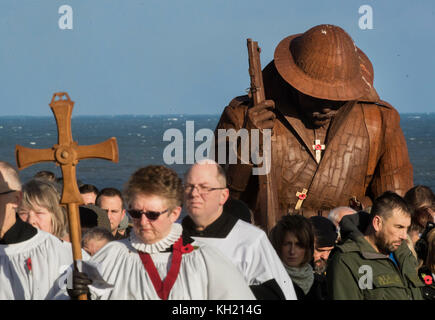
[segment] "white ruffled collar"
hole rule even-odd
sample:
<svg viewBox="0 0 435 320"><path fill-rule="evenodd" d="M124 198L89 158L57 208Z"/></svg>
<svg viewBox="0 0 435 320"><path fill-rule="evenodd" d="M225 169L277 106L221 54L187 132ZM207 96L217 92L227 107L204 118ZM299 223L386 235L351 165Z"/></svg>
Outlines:
<svg viewBox="0 0 435 320"><path fill-rule="evenodd" d="M172 245L179 239L182 234L182 228L181 224L174 223L171 228L170 233L166 237L159 241L155 243L151 244L147 244L143 242L136 236L133 231L130 235L130 240L131 244L136 250L151 254L160 252L164 251Z"/></svg>

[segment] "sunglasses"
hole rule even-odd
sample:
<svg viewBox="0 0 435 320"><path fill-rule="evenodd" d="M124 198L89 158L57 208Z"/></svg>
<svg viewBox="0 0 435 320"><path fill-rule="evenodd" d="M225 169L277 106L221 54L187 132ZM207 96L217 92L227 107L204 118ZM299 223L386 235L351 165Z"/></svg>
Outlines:
<svg viewBox="0 0 435 320"><path fill-rule="evenodd" d="M160 216L161 215L167 212L168 212L169 209L167 209L161 212L153 211L145 211L135 210L129 209L131 210L127 210L127 211L132 218L137 219L141 219L142 215L144 214L147 218L148 220L153 221L157 220Z"/></svg>

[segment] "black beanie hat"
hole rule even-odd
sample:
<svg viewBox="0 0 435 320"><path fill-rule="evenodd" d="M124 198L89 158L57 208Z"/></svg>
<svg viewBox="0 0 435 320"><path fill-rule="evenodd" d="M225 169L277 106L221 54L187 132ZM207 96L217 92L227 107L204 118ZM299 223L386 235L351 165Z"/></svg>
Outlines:
<svg viewBox="0 0 435 320"><path fill-rule="evenodd" d="M81 227L86 228L101 227L111 231L111 227L109 218L106 211L102 209L95 205L90 204L86 205L79 206L79 210Z"/></svg>
<svg viewBox="0 0 435 320"><path fill-rule="evenodd" d="M320 248L325 247L330 247L334 246L337 238L337 233L336 228L332 221L322 216L313 216L309 218L313 225L315 230L316 246Z"/></svg>

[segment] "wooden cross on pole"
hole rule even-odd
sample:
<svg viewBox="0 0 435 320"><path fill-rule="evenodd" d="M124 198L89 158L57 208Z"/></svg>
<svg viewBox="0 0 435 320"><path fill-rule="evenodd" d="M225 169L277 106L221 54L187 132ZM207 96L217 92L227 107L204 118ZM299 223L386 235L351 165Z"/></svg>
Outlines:
<svg viewBox="0 0 435 320"><path fill-rule="evenodd" d="M320 163L321 157L321 151L324 150L325 150L325 145L322 145L320 142L320 140L315 140L315 144L312 146L315 151L316 157L316 162L319 163Z"/></svg>
<svg viewBox="0 0 435 320"><path fill-rule="evenodd" d="M76 179L76 166L80 160L91 158L99 158L118 162L118 149L116 138L113 137L99 144L84 146L79 146L77 142L73 141L71 129L71 116L74 104L70 99L66 92L54 93L50 106L56 120L58 133L58 143L51 148L45 149L33 149L17 145L15 151L17 166L19 170L41 162L45 162L52 161L61 166L63 181L63 189L60 203L67 206L68 210L69 229L75 268L77 267L76 261L82 259L81 248L81 234L80 219L78 207L83 201L79 191ZM86 296L79 298L85 300ZM62 99L65 95L66 99Z"/></svg>

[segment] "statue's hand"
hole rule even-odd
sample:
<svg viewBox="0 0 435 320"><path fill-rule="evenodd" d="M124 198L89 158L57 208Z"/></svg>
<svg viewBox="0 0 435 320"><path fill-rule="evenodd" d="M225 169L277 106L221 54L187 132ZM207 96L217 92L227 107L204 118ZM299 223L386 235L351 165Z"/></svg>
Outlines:
<svg viewBox="0 0 435 320"><path fill-rule="evenodd" d="M248 109L246 116L246 129L250 130L253 129L273 129L274 123L276 116L273 110L275 108L275 104L273 100L264 100L264 101Z"/></svg>

